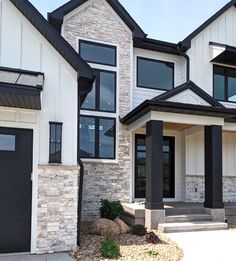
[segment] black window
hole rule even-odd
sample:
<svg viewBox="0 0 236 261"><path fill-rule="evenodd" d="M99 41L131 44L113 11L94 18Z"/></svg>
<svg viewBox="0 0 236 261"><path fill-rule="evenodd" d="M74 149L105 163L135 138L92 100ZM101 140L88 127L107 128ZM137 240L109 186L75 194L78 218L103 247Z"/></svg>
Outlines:
<svg viewBox="0 0 236 261"><path fill-rule="evenodd" d="M82 104L81 109L92 110L102 111L107 112L115 112L116 110L116 73L114 72L102 70L94 70L94 73L96 77L96 79L93 85L92 89L87 95L85 99Z"/></svg>
<svg viewBox="0 0 236 261"><path fill-rule="evenodd" d="M98 117L86 116L80 116L80 154L82 158L86 158L109 159L115 159L115 140L116 126L115 119L111 118Z"/></svg>
<svg viewBox="0 0 236 261"><path fill-rule="evenodd" d="M61 163L61 157L62 139L62 123L54 122L50 122L50 136L49 155L49 163Z"/></svg>
<svg viewBox="0 0 236 261"><path fill-rule="evenodd" d="M97 43L81 40L80 39L79 46L79 52L81 57L88 62L112 66L116 66L116 48L117 47L108 45Z"/></svg>
<svg viewBox="0 0 236 261"><path fill-rule="evenodd" d="M236 102L236 69L220 66L213 65L213 73L214 77L213 82L213 86L214 98L221 101L232 102Z"/></svg>
<svg viewBox="0 0 236 261"><path fill-rule="evenodd" d="M174 86L174 63L167 62L155 60L144 58L138 57L137 60L137 86L140 87L156 89L163 90L169 90L173 88Z"/></svg>

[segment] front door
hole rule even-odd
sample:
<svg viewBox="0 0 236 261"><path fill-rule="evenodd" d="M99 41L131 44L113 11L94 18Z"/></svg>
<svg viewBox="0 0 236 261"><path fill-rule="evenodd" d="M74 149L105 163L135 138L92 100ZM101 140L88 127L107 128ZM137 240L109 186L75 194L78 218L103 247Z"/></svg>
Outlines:
<svg viewBox="0 0 236 261"><path fill-rule="evenodd" d="M33 133L31 130L0 128L0 253L26 252L30 252L31 232L31 208L32 188L31 183L32 161L32 149Z"/></svg>
<svg viewBox="0 0 236 261"><path fill-rule="evenodd" d="M163 140L163 198L174 198L175 196L175 137L164 137ZM136 135L135 138L135 198L145 198L146 196L146 135Z"/></svg>

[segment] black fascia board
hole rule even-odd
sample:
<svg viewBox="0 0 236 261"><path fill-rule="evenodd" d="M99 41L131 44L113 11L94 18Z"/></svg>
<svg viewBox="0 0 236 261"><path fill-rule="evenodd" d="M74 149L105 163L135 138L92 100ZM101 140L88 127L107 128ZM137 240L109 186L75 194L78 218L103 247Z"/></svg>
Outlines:
<svg viewBox="0 0 236 261"><path fill-rule="evenodd" d="M61 33L61 29L63 22L63 17L89 0L71 0L50 13L48 13L48 20L51 25L60 33ZM120 17L133 33L133 37L139 37L143 38L147 36L137 23L135 21L126 10L119 2L118 0L106 0L108 3L113 9Z"/></svg>
<svg viewBox="0 0 236 261"><path fill-rule="evenodd" d="M85 80L89 83L91 83L93 79L92 70L90 66L86 63L66 40L56 31L38 11L28 0L9 0L29 21L44 37L57 51L74 69L75 71L79 71L79 75L81 79Z"/></svg>
<svg viewBox="0 0 236 261"><path fill-rule="evenodd" d="M225 118L227 121L231 121L235 119L236 119L236 109L228 108L216 107L212 107L200 105L186 104L174 102L164 101L146 100L132 111L125 116L119 121L123 124L128 125L134 122L139 119L146 114L152 111L167 112L184 114L193 115L205 116Z"/></svg>
<svg viewBox="0 0 236 261"><path fill-rule="evenodd" d="M201 32L208 26L213 22L225 12L230 8L233 6L236 7L236 0L232 0L229 2L222 8L212 16L195 30L182 41L183 46L185 47L185 51L186 51L191 48L191 40Z"/></svg>
<svg viewBox="0 0 236 261"><path fill-rule="evenodd" d="M167 42L153 39L149 38L142 38L136 37L132 40L134 40L134 47L148 50L161 52L164 53L176 55L180 55L177 49L178 45L174 43Z"/></svg>
<svg viewBox="0 0 236 261"><path fill-rule="evenodd" d="M199 87L193 82L191 81L189 81L181 85L158 96L152 99L155 100L161 100L163 101L172 97L184 91L189 89L195 93L211 105L217 107L224 107L221 103L216 100L211 96Z"/></svg>

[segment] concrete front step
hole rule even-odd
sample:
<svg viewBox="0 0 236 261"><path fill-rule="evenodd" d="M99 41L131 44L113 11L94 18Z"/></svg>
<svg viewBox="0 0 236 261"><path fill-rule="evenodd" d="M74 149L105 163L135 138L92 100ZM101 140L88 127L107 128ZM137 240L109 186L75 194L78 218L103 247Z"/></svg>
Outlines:
<svg viewBox="0 0 236 261"><path fill-rule="evenodd" d="M199 221L196 221L192 222L187 222L171 223L167 223L159 224L158 226L158 230L161 232L168 233L185 232L204 231L223 230L227 230L228 228L228 224L221 222L217 222Z"/></svg>
<svg viewBox="0 0 236 261"><path fill-rule="evenodd" d="M200 221L212 221L212 219L211 215L203 214L187 214L185 215L174 215L166 216L165 218L165 222L168 223L176 223L183 222Z"/></svg>
<svg viewBox="0 0 236 261"><path fill-rule="evenodd" d="M172 215L181 215L198 214L205 214L206 212L205 213L205 209L204 207L200 207L196 206L198 207L187 208L183 207L175 208L165 208L165 211L167 216Z"/></svg>

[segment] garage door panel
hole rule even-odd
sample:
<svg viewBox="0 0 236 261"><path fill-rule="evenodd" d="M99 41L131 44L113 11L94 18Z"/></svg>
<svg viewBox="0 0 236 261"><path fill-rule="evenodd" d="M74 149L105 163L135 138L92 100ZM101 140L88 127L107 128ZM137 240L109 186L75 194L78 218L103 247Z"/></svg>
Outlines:
<svg viewBox="0 0 236 261"><path fill-rule="evenodd" d="M32 147L33 139L32 141L33 134L32 130L0 128L0 253L23 252L30 251L31 221L31 213L32 185L31 181L32 163ZM7 136L7 135L15 136L15 139ZM15 140L15 144L11 143Z"/></svg>
<svg viewBox="0 0 236 261"><path fill-rule="evenodd" d="M13 186L20 187L24 187L28 184L30 187L31 179L31 168L32 170L31 164L28 159L14 159L9 158L5 159L0 159L0 166L1 170L0 181L0 189L6 187Z"/></svg>
<svg viewBox="0 0 236 261"><path fill-rule="evenodd" d="M13 189L15 188L9 189L1 189L0 192L0 204L1 208L0 215L0 222L4 220L11 219L19 219L28 218L31 212L31 195L32 195L30 186L29 188L17 189ZM5 204L6 200L8 204Z"/></svg>
<svg viewBox="0 0 236 261"><path fill-rule="evenodd" d="M0 247L0 252L2 253L6 253L23 252L30 251L30 229L31 229L29 225L30 223L30 219L26 220L22 220L18 219L19 220L15 220L1 221L2 226L1 224L0 230L1 228Z"/></svg>

